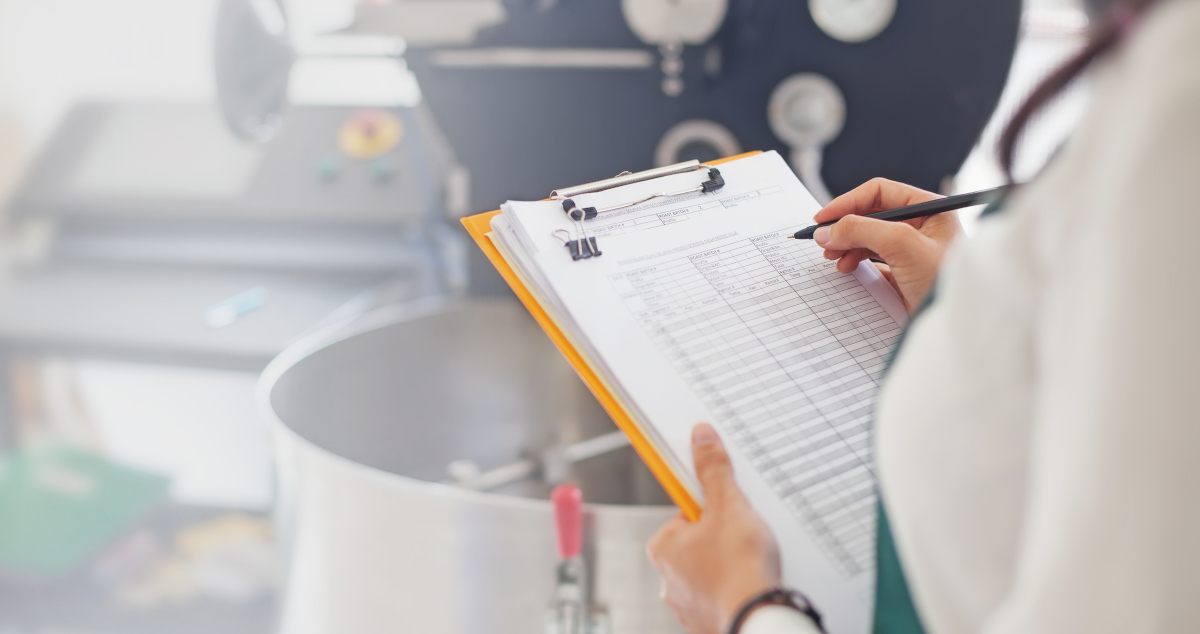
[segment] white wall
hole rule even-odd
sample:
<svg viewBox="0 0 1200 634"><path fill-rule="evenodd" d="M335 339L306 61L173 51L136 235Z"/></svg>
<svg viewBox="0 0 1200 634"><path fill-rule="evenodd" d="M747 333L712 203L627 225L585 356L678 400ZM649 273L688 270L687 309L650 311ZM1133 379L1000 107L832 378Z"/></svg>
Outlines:
<svg viewBox="0 0 1200 634"><path fill-rule="evenodd" d="M115 461L172 477L171 498L178 503L259 510L268 509L273 495L270 455L266 429L259 421L255 396L257 376L251 373L93 361L76 362L74 372L82 402L104 453Z"/></svg>
<svg viewBox="0 0 1200 634"><path fill-rule="evenodd" d="M1012 116L1042 80L1083 46L1086 42L1086 19L1075 0L1029 0L1026 5L1021 37L1006 86L996 110L976 146L954 179L953 193L963 193L998 186L1006 181L997 159L997 145L1000 134ZM1081 82L1035 118L1017 148L1014 175L1017 181L1022 182L1032 179L1070 135L1087 105L1086 82ZM967 232L971 235L981 207L959 212Z"/></svg>
<svg viewBox="0 0 1200 634"><path fill-rule="evenodd" d="M218 0L0 0L0 201L5 200L12 186L64 111L77 100L91 97L113 99L205 100L214 96L212 61L212 25Z"/></svg>

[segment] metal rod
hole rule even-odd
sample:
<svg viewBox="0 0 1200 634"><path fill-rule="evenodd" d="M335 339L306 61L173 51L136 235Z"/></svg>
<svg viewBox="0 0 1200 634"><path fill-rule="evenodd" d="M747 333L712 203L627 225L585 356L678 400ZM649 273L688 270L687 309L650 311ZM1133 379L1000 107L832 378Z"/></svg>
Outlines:
<svg viewBox="0 0 1200 634"><path fill-rule="evenodd" d="M498 468L481 473L474 481L470 487L477 490L488 490L529 477L537 471L539 465L533 460L522 460Z"/></svg>
<svg viewBox="0 0 1200 634"><path fill-rule="evenodd" d="M589 439L566 447L563 452L565 458L570 464L594 457L628 446L630 442L623 432L616 431Z"/></svg>
<svg viewBox="0 0 1200 634"><path fill-rule="evenodd" d="M447 483L475 490L484 491L492 489L524 479L536 473L542 466L538 461L531 459L523 459L488 471L455 478ZM589 439L563 448L560 454L561 460L567 465L602 455L629 445L629 440L622 432L616 431ZM456 461L451 465L463 465L464 461Z"/></svg>
<svg viewBox="0 0 1200 634"><path fill-rule="evenodd" d="M697 170L702 167L698 159L635 173L625 173L616 177L572 187L551 191L551 198L557 199L570 198L574 196L606 190L644 181Z"/></svg>
<svg viewBox="0 0 1200 634"><path fill-rule="evenodd" d="M649 195L639 200L620 204L597 210L597 214L602 214L636 206L661 197L676 197L684 195L703 191L703 186L699 186L676 192L660 192Z"/></svg>
<svg viewBox="0 0 1200 634"><path fill-rule="evenodd" d="M638 70L652 68L656 59L650 52L639 49L625 49L529 48L505 47L478 49L457 49L434 51L432 61L435 66L446 68L478 68L617 69Z"/></svg>

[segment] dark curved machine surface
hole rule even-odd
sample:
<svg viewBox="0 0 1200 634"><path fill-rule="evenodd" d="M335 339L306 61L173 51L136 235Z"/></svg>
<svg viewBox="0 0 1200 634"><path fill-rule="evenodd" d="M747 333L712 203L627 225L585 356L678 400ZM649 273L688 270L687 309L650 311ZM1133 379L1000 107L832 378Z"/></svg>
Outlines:
<svg viewBox="0 0 1200 634"><path fill-rule="evenodd" d="M724 23L706 44L683 47L685 91L678 97L667 97L661 88L662 73L657 65L636 70L602 69L469 68L438 66L436 49L412 49L406 56L438 121L471 174L474 210L493 208L504 199L539 199L556 188L652 167L656 144L672 125L688 119L710 119L731 130L746 150L778 150L787 157L788 147L769 130L766 114L770 93L786 76L811 71L832 79L844 95L848 112L844 130L825 150L823 176L835 196L872 177L881 175L937 191L945 177L956 173L991 116L1005 83L1017 40L1021 3L1016 0L900 0L891 24L875 38L859 43L844 43L820 31L803 0L730 0ZM658 61L657 47L642 43L626 24L618 0L561 0L555 3L507 0L508 20L481 32L469 48L617 48L650 50ZM708 159L701 147L693 158Z"/></svg>

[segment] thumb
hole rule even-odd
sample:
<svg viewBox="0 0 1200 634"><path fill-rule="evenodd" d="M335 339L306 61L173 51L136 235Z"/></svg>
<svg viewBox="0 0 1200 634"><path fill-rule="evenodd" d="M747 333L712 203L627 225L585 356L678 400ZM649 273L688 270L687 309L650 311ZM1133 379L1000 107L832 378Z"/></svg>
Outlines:
<svg viewBox="0 0 1200 634"><path fill-rule="evenodd" d="M818 245L829 251L848 251L852 249L865 249L878 255L880 259L893 266L903 266L915 253L924 251L929 247L926 243L927 238L908 223L886 221L854 215L843 217L825 231L819 230L813 235Z"/></svg>
<svg viewBox="0 0 1200 634"><path fill-rule="evenodd" d="M713 507L724 505L731 497L739 494L739 490L734 479L732 465L728 454L714 428L705 422L694 426L692 440L693 456L696 472L708 504Z"/></svg>

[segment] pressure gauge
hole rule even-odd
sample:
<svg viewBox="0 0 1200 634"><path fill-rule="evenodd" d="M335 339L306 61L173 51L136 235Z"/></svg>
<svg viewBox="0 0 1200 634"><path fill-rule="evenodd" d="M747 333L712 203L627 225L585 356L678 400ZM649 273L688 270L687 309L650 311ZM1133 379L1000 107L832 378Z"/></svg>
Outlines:
<svg viewBox="0 0 1200 634"><path fill-rule="evenodd" d="M833 199L824 182L821 174L824 147L840 134L846 119L846 102L840 89L827 77L813 73L800 73L787 78L776 87L769 100L767 118L771 130L791 148L791 165L815 199L823 206Z"/></svg>
<svg viewBox="0 0 1200 634"><path fill-rule="evenodd" d="M621 10L628 26L644 43L658 45L662 56L661 67L664 77L660 86L667 97L678 97L684 92L682 46L689 44L702 44L710 39L720 27L726 15L728 0L621 0Z"/></svg>
<svg viewBox="0 0 1200 634"><path fill-rule="evenodd" d="M890 23L895 13L897 0L808 0L810 13L818 26L828 35L843 42L854 43L867 41L881 33Z"/></svg>

